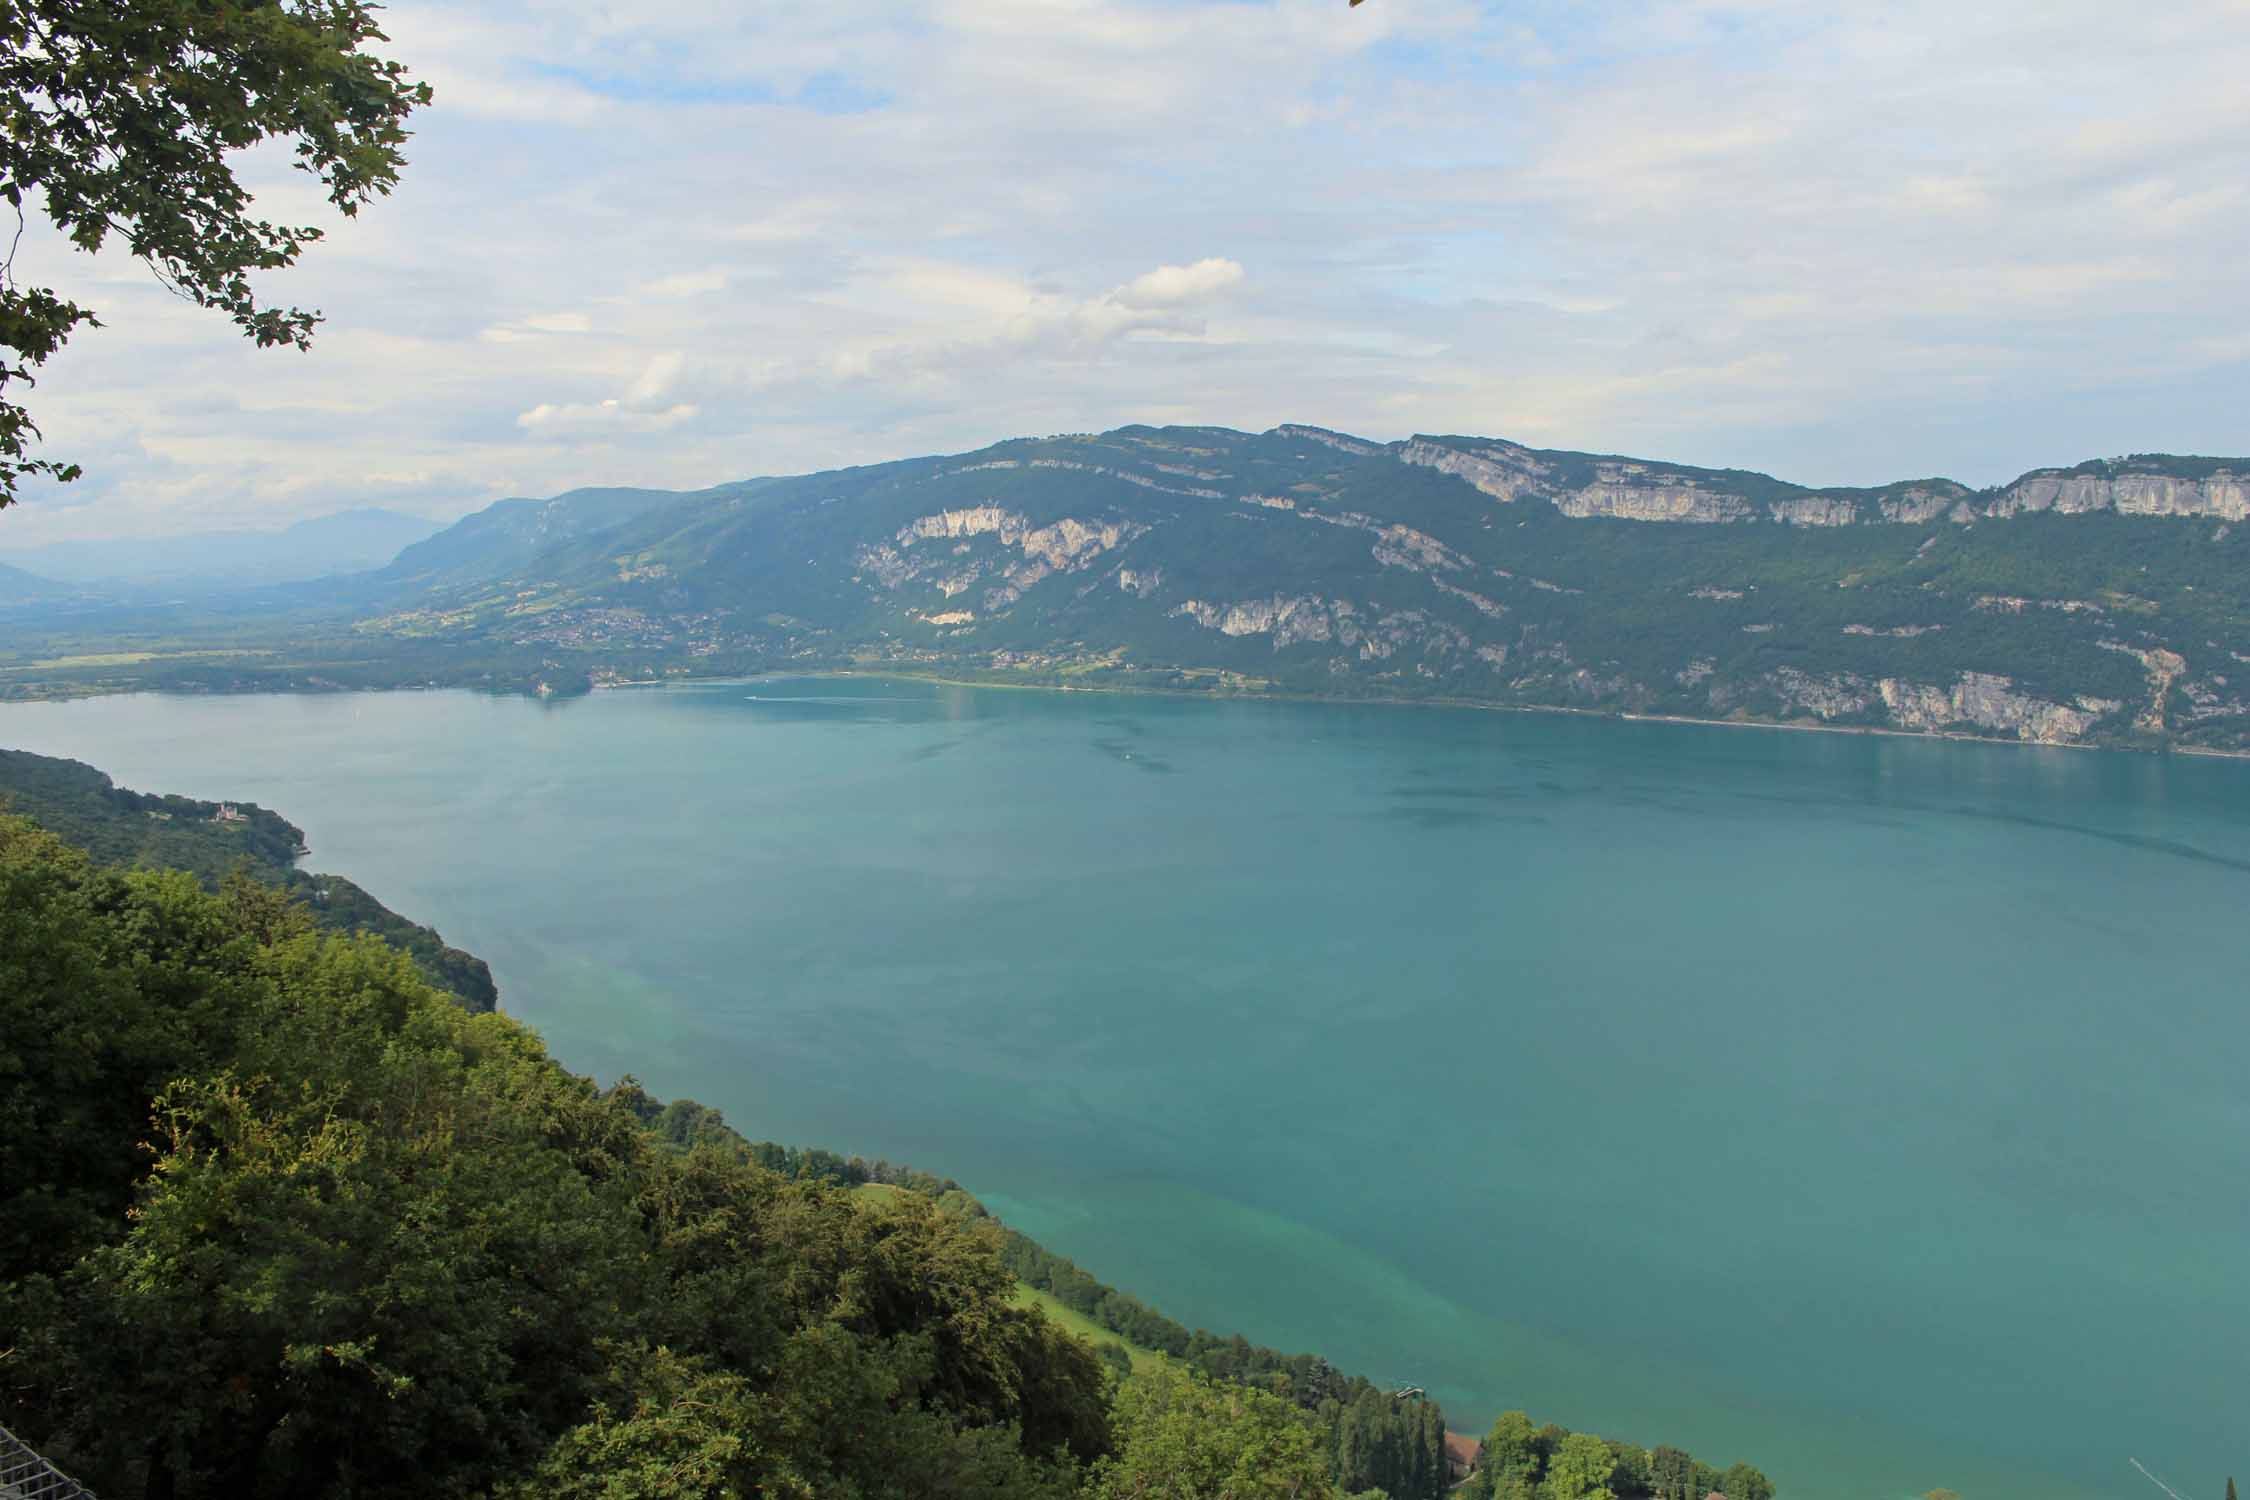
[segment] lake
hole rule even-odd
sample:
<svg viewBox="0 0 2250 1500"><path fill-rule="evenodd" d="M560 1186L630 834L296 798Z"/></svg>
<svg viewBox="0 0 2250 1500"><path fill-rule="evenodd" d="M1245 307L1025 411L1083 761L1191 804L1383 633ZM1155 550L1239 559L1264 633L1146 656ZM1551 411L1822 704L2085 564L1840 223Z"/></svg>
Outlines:
<svg viewBox="0 0 2250 1500"><path fill-rule="evenodd" d="M1431 1390L1456 1427L1480 1431L1498 1409L1767 1469L1793 1500L1893 1499L1945 1485L1971 1500L2157 1495L2133 1457L2197 1500L2215 1500L2229 1465L2250 1474L2250 923L2250 763L1403 707L1168 700L817 678L681 685L550 703L449 692L219 698L142 696L0 707L0 744L85 759L139 789L259 801L307 829L311 868L343 874L492 963L506 1009L537 1027L568 1066L717 1105L746 1134L894 1159L959 1179L1012 1223L1177 1318Z"/></svg>

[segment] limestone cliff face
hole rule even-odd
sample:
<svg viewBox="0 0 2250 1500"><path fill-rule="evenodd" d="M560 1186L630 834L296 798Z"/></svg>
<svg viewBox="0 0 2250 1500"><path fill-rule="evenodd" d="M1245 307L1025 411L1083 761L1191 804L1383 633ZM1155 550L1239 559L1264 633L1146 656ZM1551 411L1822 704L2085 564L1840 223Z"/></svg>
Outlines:
<svg viewBox="0 0 2250 1500"><path fill-rule="evenodd" d="M2046 512L2216 519L2228 523L2250 519L2250 465L2242 473L2224 466L2198 478L2157 471L2166 460L2119 460L2109 474L2038 470L1997 491L1974 492L1950 481L1933 481L1888 491L1866 502L1855 493L1809 490L1755 504L1712 471L1687 472L1652 463L1574 455L1544 455L1514 444L1493 441L1466 448L1417 437L1391 450L1399 461L1457 476L1502 503L1546 500L1567 516L1713 524L1764 521L1793 526L1965 524Z"/></svg>
<svg viewBox="0 0 2250 1500"><path fill-rule="evenodd" d="M1403 525L1392 525L1381 529L1372 550L1375 559L1387 566L1402 567L1415 571L1444 570L1465 571L1471 564L1443 544L1422 532Z"/></svg>
<svg viewBox="0 0 2250 1500"><path fill-rule="evenodd" d="M1854 674L1813 675L1793 668L1780 668L1768 679L1787 710L1811 714L1825 721L1866 715L1876 698L1866 679Z"/></svg>
<svg viewBox="0 0 2250 1500"><path fill-rule="evenodd" d="M1397 449L1399 460L1457 476L1502 503L1544 499L1572 518L1605 517L1643 521L1726 523L1758 519L1758 510L1745 498L1653 466L1626 461L1597 461L1592 482L1572 487L1559 481L1555 467L1515 444L1496 444L1465 450L1417 438ZM1800 507L1788 517L1797 524L1835 524L1832 504L1817 500L1782 502Z"/></svg>
<svg viewBox="0 0 2250 1500"><path fill-rule="evenodd" d="M1044 526L1034 525L1020 513L987 504L924 515L901 527L888 543L857 548L853 563L888 591L911 583L920 581L948 599L971 589L996 570L999 579L986 588L982 602L987 613L1005 610L1049 575L1082 570L1105 553L1121 547L1149 530L1145 524L1112 519L1091 521L1067 516ZM973 539L992 537L1005 549L1021 551L1018 558L962 557L974 552ZM955 547L939 551L919 547L929 541L954 541Z"/></svg>
<svg viewBox="0 0 2250 1500"><path fill-rule="evenodd" d="M2206 478L2185 478L2153 473L2131 473L2108 477L2045 471L2025 476L1984 507L1984 514L2001 519L2029 513L2082 514L2109 510L2126 515L2215 518L2231 522L2250 518L2250 478L2222 471Z"/></svg>
<svg viewBox="0 0 2250 1500"><path fill-rule="evenodd" d="M1402 462L1434 469L1466 480L1479 490L1507 504L1524 499L1549 499L1555 491L1546 478L1552 471L1526 450L1510 444L1499 444L1469 452L1417 438L1406 443L1397 453Z"/></svg>
<svg viewBox="0 0 2250 1500"><path fill-rule="evenodd" d="M1352 605L1339 601L1334 604L1316 595L1276 596L1220 605L1193 598L1172 609L1171 615L1192 618L1197 624L1229 636L1271 634L1275 650L1301 642L1324 642L1344 635L1348 644L1358 639Z"/></svg>
<svg viewBox="0 0 2250 1500"><path fill-rule="evenodd" d="M2148 704L2135 719L2136 728L2161 735L2168 727L2167 705L2172 686L2187 670L2187 661L2176 652L2161 648L2139 648L2109 639L2096 643L2103 649L2130 655L2140 662L2148 678L2150 694Z"/></svg>
<svg viewBox="0 0 2250 1500"><path fill-rule="evenodd" d="M989 505L948 511L916 519L900 530L896 539L901 546L922 539L971 537L986 534L998 534L1004 543L1012 543L1028 527L1025 518L1019 514Z"/></svg>
<svg viewBox="0 0 2250 1500"><path fill-rule="evenodd" d="M1084 558L1114 549L1147 528L1115 521L1090 523L1066 517L1048 526L1023 532L1020 544L1027 556L1041 558L1052 568L1059 570L1069 568Z"/></svg>
<svg viewBox="0 0 2250 1500"><path fill-rule="evenodd" d="M1925 525L1945 518L1968 497L1968 490L1956 484L1936 487L1913 487L1894 495L1887 495L1878 502L1878 511L1885 521L1900 524Z"/></svg>
<svg viewBox="0 0 2250 1500"><path fill-rule="evenodd" d="M1418 609L1380 610L1318 595L1276 595L1227 603L1190 599L1172 608L1168 613L1229 636L1270 635L1275 652L1300 643L1333 643L1353 652L1361 665L1385 663L1400 655L1475 658L1495 666L1508 658L1505 645L1473 653L1471 638L1459 628Z"/></svg>
<svg viewBox="0 0 2250 1500"><path fill-rule="evenodd" d="M1282 435L1319 444L1355 455L1372 455L1381 452L1381 446L1324 429L1300 424L1284 424L1274 430Z"/></svg>
<svg viewBox="0 0 2250 1500"><path fill-rule="evenodd" d="M1857 507L1849 497L1813 495L1773 502L1767 507L1774 520L1787 525L1827 527L1852 525L1859 519Z"/></svg>
<svg viewBox="0 0 2250 1500"><path fill-rule="evenodd" d="M1563 514L1577 518L1606 517L1650 522L1731 523L1757 519L1757 509L1745 498L1632 463L1604 463L1598 466L1596 482L1559 496L1555 504Z"/></svg>
<svg viewBox="0 0 2250 1500"><path fill-rule="evenodd" d="M2067 743L2082 739L2097 722L2122 707L2114 700L2081 697L2074 706L2039 699L2015 691L2012 679L1999 674L1964 672L1949 689L1885 677L1876 687L1895 727L1927 731L1967 724L1992 732L2012 734L2025 741Z"/></svg>
<svg viewBox="0 0 2250 1500"><path fill-rule="evenodd" d="M1223 491L1205 486L1169 484L1152 476L1110 466L1053 458L1035 458L1030 461L1030 468L1069 470L1110 477L1147 489L1200 498L1223 498ZM1174 473L1184 472L1177 466L1154 465ZM1199 474L1203 471L1185 471Z"/></svg>

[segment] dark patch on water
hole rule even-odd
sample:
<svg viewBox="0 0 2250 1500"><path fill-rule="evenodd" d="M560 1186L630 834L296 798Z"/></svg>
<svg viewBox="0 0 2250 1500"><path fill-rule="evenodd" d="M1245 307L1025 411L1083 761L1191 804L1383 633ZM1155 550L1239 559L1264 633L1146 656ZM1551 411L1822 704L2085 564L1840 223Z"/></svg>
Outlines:
<svg viewBox="0 0 2250 1500"><path fill-rule="evenodd" d="M1915 821L1895 814L1931 813L2079 835L2143 852L2155 853L2250 874L2250 858L2231 856L2180 841L2097 827L2092 825L1965 803L1949 804L1883 796L1878 790L1855 793L1820 793L1802 794L1737 792L1738 799L1801 809L1826 809L1850 815L1851 821L1889 828L1914 829Z"/></svg>
<svg viewBox="0 0 2250 1500"><path fill-rule="evenodd" d="M1380 816L1389 821L1405 823L1418 829L1429 830L1456 829L1475 825L1488 821L1488 816L1482 812L1436 807L1408 805L1391 809Z"/></svg>
<svg viewBox="0 0 2250 1500"><path fill-rule="evenodd" d="M910 751L905 758L910 762L926 762L964 743L964 739L956 738L936 742L918 747Z"/></svg>
<svg viewBox="0 0 2250 1500"><path fill-rule="evenodd" d="M1498 785L1482 787L1480 786L1448 786L1416 787L1410 786L1393 788L1391 794L1396 797L1405 798L1464 801L1511 801L1520 800L1529 795L1521 789Z"/></svg>
<svg viewBox="0 0 2250 1500"><path fill-rule="evenodd" d="M1178 768L1165 760L1136 749L1130 740L1116 738L1105 738L1092 741L1093 747L1123 764L1155 774L1174 774Z"/></svg>
<svg viewBox="0 0 2250 1500"><path fill-rule="evenodd" d="M1385 821L1404 823L1420 829L1433 830L1459 829L1476 826L1543 825L1551 821L1547 817L1534 814L1501 814L1466 808L1409 804L1389 809L1373 816Z"/></svg>
<svg viewBox="0 0 2250 1500"><path fill-rule="evenodd" d="M2136 850L2157 853L2250 874L2250 860L2224 855L2179 841L2104 829L2027 814L1984 809L1964 805L1941 809L1953 814L2053 831L2073 833Z"/></svg>
<svg viewBox="0 0 2250 1500"><path fill-rule="evenodd" d="M2074 914L2073 921L2082 929L2105 934L2126 951L2142 959L2156 958L2162 951L2162 944L2145 931L2129 927L2081 911Z"/></svg>

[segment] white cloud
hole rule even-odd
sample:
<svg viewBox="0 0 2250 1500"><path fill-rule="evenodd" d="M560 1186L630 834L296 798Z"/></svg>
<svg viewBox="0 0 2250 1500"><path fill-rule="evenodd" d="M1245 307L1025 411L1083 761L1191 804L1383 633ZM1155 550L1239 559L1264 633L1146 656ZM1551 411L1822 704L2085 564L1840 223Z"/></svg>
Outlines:
<svg viewBox="0 0 2250 1500"><path fill-rule="evenodd" d="M627 389L625 400L630 406L643 407L655 401L669 390L678 376L684 364L682 355L674 351L657 354L651 358Z"/></svg>
<svg viewBox="0 0 2250 1500"><path fill-rule="evenodd" d="M722 291L728 284L728 274L722 270L675 273L644 283L638 290L641 297L664 299L691 297Z"/></svg>
<svg viewBox="0 0 2250 1500"><path fill-rule="evenodd" d="M1327 0L835 0L821 8L548 0L537 6L406 1L385 14L393 52L438 85L397 194L345 222L268 290L331 315L310 356L255 352L115 255L90 262L33 228L16 273L81 295L106 318L49 365L32 400L54 452L89 464L85 485L0 515L0 550L77 533L281 522L387 493L380 475L411 474L432 513L603 481L687 486L1141 420L1469 431L1766 468L1829 483L1940 471L1979 481L2100 451L2238 449L2250 388L2250 285L2235 266L2250 227L2250 13L2231 0L2126 10L2104 0L1901 1L1877 14L1803 0L1429 0L1346 9ZM304 199L282 159L256 167L293 216Z"/></svg>
<svg viewBox="0 0 2250 1500"><path fill-rule="evenodd" d="M637 408L613 399L587 404L539 404L517 415L516 424L524 430L548 437L607 436L666 432L696 417L698 408L691 404L677 404L660 409Z"/></svg>
<svg viewBox="0 0 2250 1500"><path fill-rule="evenodd" d="M1135 278L1113 294L1116 300L1125 305L1137 307L1159 307L1203 300L1240 282L1244 276L1243 266L1232 260L1212 256L1188 265L1166 265Z"/></svg>

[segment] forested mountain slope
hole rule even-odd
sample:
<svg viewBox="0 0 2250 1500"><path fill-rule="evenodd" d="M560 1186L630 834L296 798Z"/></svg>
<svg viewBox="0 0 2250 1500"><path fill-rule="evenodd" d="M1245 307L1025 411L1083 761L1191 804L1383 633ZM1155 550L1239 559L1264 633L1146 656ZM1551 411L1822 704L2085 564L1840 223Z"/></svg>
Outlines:
<svg viewBox="0 0 2250 1500"><path fill-rule="evenodd" d="M1865 490L1813 490L1761 476L1443 436L1382 445L1305 427L1259 433L1179 427L1017 441L969 454L753 482L671 499L571 497L570 524L451 570L415 573L360 624L364 635L536 650L603 675L835 664L1003 674L1028 680L1451 698L1497 703L1982 733L2038 740L2239 746L2249 737L2250 461L2146 456L2039 472L1987 492L1932 478ZM459 545L487 512L415 550Z"/></svg>
<svg viewBox="0 0 2250 1500"><path fill-rule="evenodd" d="M295 863L305 849L302 831L279 815L254 804L225 804L171 795L152 795L117 787L108 775L80 762L0 748L0 811L27 816L109 866L184 869L213 891L237 873L297 896L314 925L336 933L371 932L407 952L428 980L474 1010L494 1010L498 992L485 961L445 943L436 931L398 915L348 879L300 871Z"/></svg>

